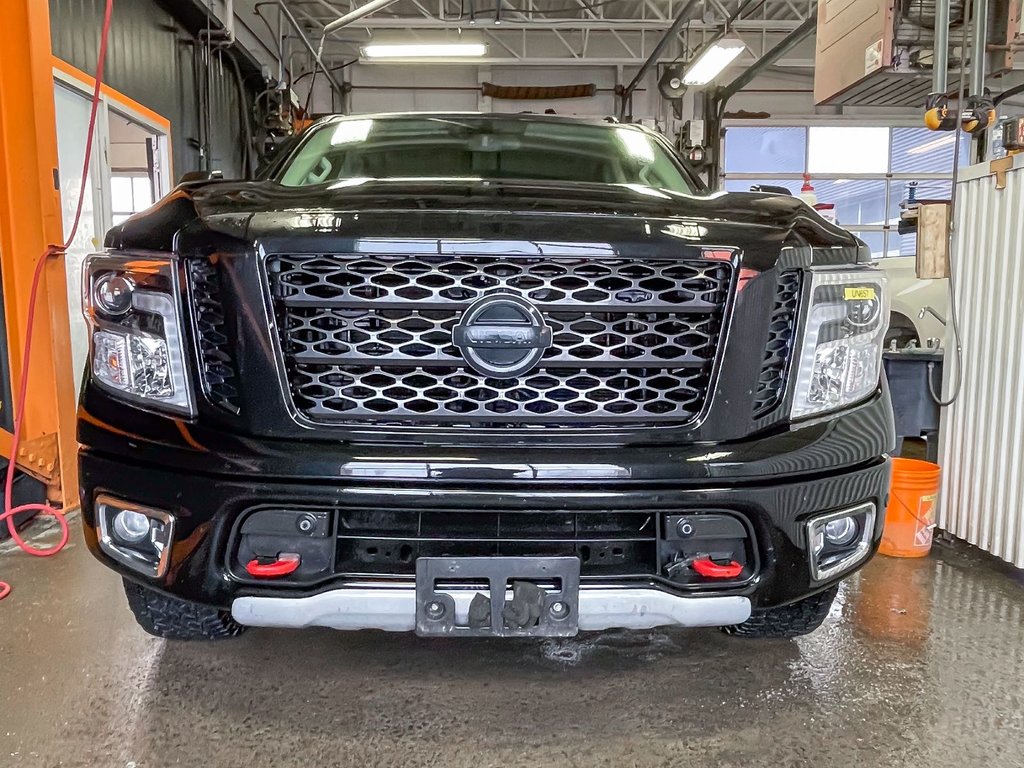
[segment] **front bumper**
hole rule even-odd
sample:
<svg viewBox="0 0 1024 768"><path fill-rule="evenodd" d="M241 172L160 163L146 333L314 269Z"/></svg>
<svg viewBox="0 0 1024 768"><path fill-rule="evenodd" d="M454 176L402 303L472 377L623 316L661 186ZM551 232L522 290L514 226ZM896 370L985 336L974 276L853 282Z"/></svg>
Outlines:
<svg viewBox="0 0 1024 768"><path fill-rule="evenodd" d="M270 473L262 459L223 474L212 457L209 472L196 471L197 458L177 463L178 450L166 451L163 466L136 457L158 455L159 446L125 436L123 449L113 454L107 449L117 441L109 432L100 446L84 446L80 455L81 497L87 542L96 556L121 574L178 597L237 612L242 623L345 625L344 613L364 614L351 625L405 628L410 620L405 596L414 584L408 576L383 573L373 579L336 577L305 585L255 584L240 577L229 561L230 544L239 519L256 506L425 510L599 513L612 510L681 514L725 509L748 522L756 548L756 570L744 583L697 589L682 588L659 576L581 578L581 595L612 597L629 600L660 623L735 623L742 612L786 604L822 591L850 573L845 571L824 582L812 579L807 550L806 521L820 514L872 501L879 510L871 539L872 554L881 537L889 480L888 452L892 449L891 411L885 393L842 416L741 443L677 447L580 450L557 456L527 448L518 449L519 463L509 463L510 448L493 457L483 450L418 448L410 446L336 446L333 479L327 476L322 446L313 470L303 474L291 459L281 463L289 472ZM109 557L98 545L95 499L101 493L173 513L177 522L167 572L160 580L146 580ZM381 598L396 609L380 616L359 608L366 597ZM613 620L617 626L635 626L605 607L595 610L594 627ZM294 606L290 619L274 608L283 600ZM714 601L729 597L729 615L721 615ZM271 454L275 446L261 443L259 454ZM279 454L292 456L292 448L280 447ZM395 590L363 593L352 589ZM612 589L608 596L591 590Z"/></svg>
<svg viewBox="0 0 1024 768"><path fill-rule="evenodd" d="M389 631L412 631L416 629L416 591L414 587L382 587L378 585L343 587L312 596L296 598L264 597L241 597L234 600L231 607L232 617L242 625L284 628L322 627L345 630L374 629ZM617 628L644 629L670 625L688 627L725 626L742 623L751 615L751 601L744 596L685 597L650 588L625 588L585 587L579 593L578 626L580 630L589 631ZM463 590L452 593L458 622L466 623L473 592Z"/></svg>

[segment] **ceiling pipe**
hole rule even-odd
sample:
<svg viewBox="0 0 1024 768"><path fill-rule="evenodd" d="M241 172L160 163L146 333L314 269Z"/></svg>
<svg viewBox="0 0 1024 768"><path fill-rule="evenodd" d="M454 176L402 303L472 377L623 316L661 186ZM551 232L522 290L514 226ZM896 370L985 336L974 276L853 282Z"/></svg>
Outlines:
<svg viewBox="0 0 1024 768"><path fill-rule="evenodd" d="M278 0L278 6L282 14L292 26L303 45L313 58L318 69L323 72L335 93L339 96L343 96L344 89L331 72L323 63L320 51L314 47L291 11L282 0Z"/></svg>
<svg viewBox="0 0 1024 768"><path fill-rule="evenodd" d="M737 93L743 90L758 76L815 31L817 25L816 10L794 30L776 45L765 53L734 80L724 87L705 90L704 95L705 120L707 125L707 140L711 148L705 167L708 175L708 186L713 189L717 187L719 177L721 160L719 147L722 134L722 122L728 101Z"/></svg>
<svg viewBox="0 0 1024 768"><path fill-rule="evenodd" d="M630 104L631 97L639 83L655 64L665 49L678 35L680 30L688 21L693 8L698 4L698 0L688 0L678 14L670 27L662 36L651 53L631 81L622 92L621 96L620 119L625 119L626 111Z"/></svg>
<svg viewBox="0 0 1024 768"><path fill-rule="evenodd" d="M234 0L222 0L223 8L221 14L216 14L212 3L207 12L209 17L219 22L221 29L203 29L199 31L199 39L213 43L218 48L228 47L236 43L235 31Z"/></svg>
<svg viewBox="0 0 1024 768"><path fill-rule="evenodd" d="M767 68L773 65L783 56L793 49L817 28L816 10L794 30L782 40L758 59L733 81L726 86L718 90L717 94L723 107L728 100L738 92L742 90Z"/></svg>
<svg viewBox="0 0 1024 768"><path fill-rule="evenodd" d="M988 23L988 0L977 0L973 3L974 13L972 32L971 79L971 86L970 95L975 96L980 96L984 94L985 86L987 54L986 48Z"/></svg>
<svg viewBox="0 0 1024 768"><path fill-rule="evenodd" d="M398 0L372 0L361 7L357 8L325 26L323 32L325 37L335 31L344 27L392 4Z"/></svg>
<svg viewBox="0 0 1024 768"><path fill-rule="evenodd" d="M228 44L233 44L235 41L235 27L234 0L224 0L224 30Z"/></svg>
<svg viewBox="0 0 1024 768"><path fill-rule="evenodd" d="M950 6L950 0L936 0L934 29L935 33L933 48L933 80L932 93L945 93L947 89L949 44Z"/></svg>

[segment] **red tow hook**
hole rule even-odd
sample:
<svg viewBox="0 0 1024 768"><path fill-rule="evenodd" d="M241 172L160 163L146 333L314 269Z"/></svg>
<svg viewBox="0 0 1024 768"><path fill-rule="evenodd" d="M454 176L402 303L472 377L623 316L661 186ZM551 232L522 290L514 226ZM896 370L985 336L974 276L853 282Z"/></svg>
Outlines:
<svg viewBox="0 0 1024 768"><path fill-rule="evenodd" d="M709 558L703 558L693 561L692 566L695 571L701 576L707 578L721 579L734 578L738 577L743 571L743 565L735 561L731 561L727 564L720 564L715 562Z"/></svg>
<svg viewBox="0 0 1024 768"><path fill-rule="evenodd" d="M247 573L256 578L276 578L286 576L296 571L301 562L300 555L292 553L282 553L277 556L277 559L271 562L261 563L259 558L249 561L246 566Z"/></svg>

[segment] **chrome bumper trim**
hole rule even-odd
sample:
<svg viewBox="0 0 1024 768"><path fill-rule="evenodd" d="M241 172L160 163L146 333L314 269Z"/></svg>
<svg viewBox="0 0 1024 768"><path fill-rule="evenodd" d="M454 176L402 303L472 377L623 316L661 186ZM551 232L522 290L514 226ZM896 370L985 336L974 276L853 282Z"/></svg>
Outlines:
<svg viewBox="0 0 1024 768"><path fill-rule="evenodd" d="M291 628L324 627L345 630L374 629L389 631L414 631L416 626L416 595L414 587L345 587L312 596L299 598L269 597L241 597L233 601L231 611L233 618L241 624L248 626ZM649 588L582 587L579 594L579 629L591 631L616 628L647 629L662 626L700 627L738 624L750 617L751 607L749 598L737 596L702 597L684 597ZM474 590L454 590L448 593L455 599L457 620L464 623Z"/></svg>

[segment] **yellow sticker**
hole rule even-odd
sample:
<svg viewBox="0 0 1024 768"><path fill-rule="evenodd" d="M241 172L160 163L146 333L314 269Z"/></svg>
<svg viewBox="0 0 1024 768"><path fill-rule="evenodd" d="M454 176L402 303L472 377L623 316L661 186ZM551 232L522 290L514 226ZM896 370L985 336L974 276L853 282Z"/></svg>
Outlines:
<svg viewBox="0 0 1024 768"><path fill-rule="evenodd" d="M844 297L846 301L865 300L874 300L876 297L876 292L874 288L868 287L861 287L857 288L849 287L844 288Z"/></svg>

